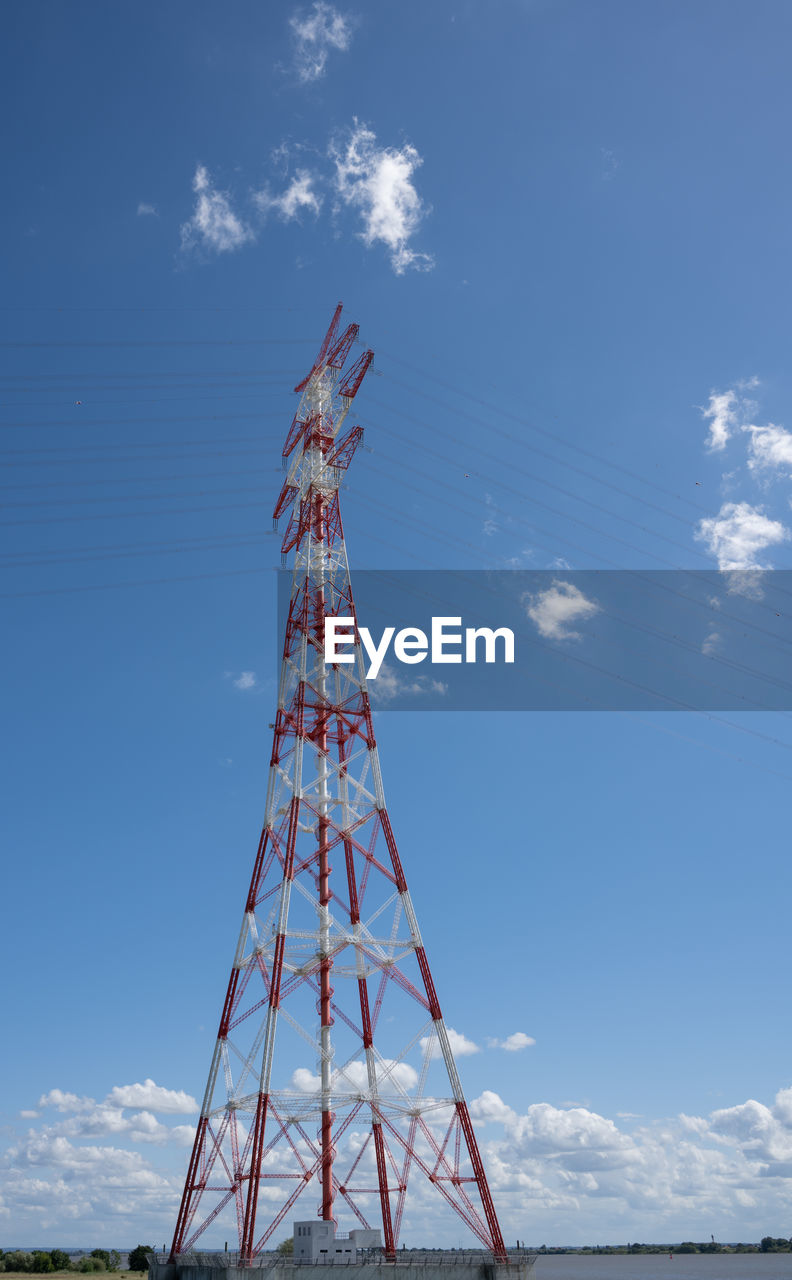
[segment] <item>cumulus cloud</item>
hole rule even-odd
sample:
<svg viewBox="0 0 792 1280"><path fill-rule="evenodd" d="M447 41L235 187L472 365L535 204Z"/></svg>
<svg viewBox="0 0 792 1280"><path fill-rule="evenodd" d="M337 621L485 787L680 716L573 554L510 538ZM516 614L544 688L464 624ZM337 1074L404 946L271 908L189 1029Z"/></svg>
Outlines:
<svg viewBox="0 0 792 1280"><path fill-rule="evenodd" d="M482 1123L490 1121L511 1125L515 1124L518 1118L517 1113L502 1100L498 1094L493 1091L486 1090L470 1104L470 1110L473 1118Z"/></svg>
<svg viewBox="0 0 792 1280"><path fill-rule="evenodd" d="M295 67L300 83L308 84L325 75L328 58L331 51L345 52L350 48L353 24L350 17L341 13L332 5L321 0L316 0L311 10L306 14L299 12L292 16L289 21L295 45Z"/></svg>
<svg viewBox="0 0 792 1280"><path fill-rule="evenodd" d="M525 1220L531 1220L533 1240L570 1239L577 1243L624 1238L627 1224L640 1222L642 1239L708 1238L708 1226L716 1212L721 1239L755 1240L784 1218L792 1189L792 1088L784 1087L769 1101L750 1098L704 1115L682 1115L653 1123L624 1112L613 1120L582 1104L538 1102L518 1111L490 1088L470 1102L489 1181L504 1229L516 1236ZM165 1239L175 1219L184 1175L184 1155L175 1145L191 1138L191 1126L178 1126L170 1145L159 1144L159 1122L149 1108L113 1106L113 1098L141 1104L147 1095L160 1105L169 1101L144 1084L116 1087L101 1104L58 1089L44 1095L51 1110L71 1109L70 1116L51 1125L42 1121L10 1141L0 1158L4 1201L17 1230L43 1228L58 1239L98 1238L95 1233L110 1220L130 1238L139 1227L144 1238ZM456 1244L458 1235L437 1217L437 1198L425 1180L416 1179L410 1195L411 1230L421 1235L432 1230L437 1244ZM365 1092L368 1083L364 1062L353 1062L336 1078L338 1091ZM383 1074L392 1068L405 1088L412 1088L417 1074L408 1064L389 1061L379 1065ZM101 1112L116 1129L107 1143L89 1132L90 1123ZM318 1089L318 1077L303 1067L294 1073L293 1086L304 1093ZM64 1133L63 1126L74 1120L85 1126L80 1132ZM365 1139L365 1126L356 1136L361 1147ZM126 1148L138 1142L146 1154ZM371 1144L363 1160L374 1159Z"/></svg>
<svg viewBox="0 0 792 1280"><path fill-rule="evenodd" d="M195 208L192 217L181 226L182 249L186 251L196 247L218 253L233 251L254 240L254 233L232 210L229 194L214 187L208 170L200 164L196 170L193 181L193 190L196 196Z"/></svg>
<svg viewBox="0 0 792 1280"><path fill-rule="evenodd" d="M235 688L243 691L251 689L256 686L257 681L255 672L249 671L242 671L239 676L233 679L233 684Z"/></svg>
<svg viewBox="0 0 792 1280"><path fill-rule="evenodd" d="M723 504L717 516L705 518L700 521L695 535L696 539L704 543L721 570L754 570L772 567L767 563L762 563L762 554L768 547L779 544L789 539L789 530L780 522L765 515L763 507L742 502Z"/></svg>
<svg viewBox="0 0 792 1280"><path fill-rule="evenodd" d="M47 1166L73 1171L83 1170L90 1167L99 1168L109 1176L120 1174L127 1175L145 1171L145 1162L139 1154L119 1148L75 1145L63 1136L30 1132L26 1138L8 1150L7 1158L10 1162L31 1166Z"/></svg>
<svg viewBox="0 0 792 1280"><path fill-rule="evenodd" d="M550 587L539 593L524 597L525 610L543 637L554 639L581 639L581 634L572 628L572 624L590 617L599 612L599 604L589 599L573 584L555 579Z"/></svg>
<svg viewBox="0 0 792 1280"><path fill-rule="evenodd" d="M254 193L253 200L260 212L266 215L270 211L274 212L284 221L298 220L303 212L311 212L315 217L319 215L322 204L322 197L318 195L314 189L318 177L306 169L298 169L289 186L279 195L272 195L268 188Z"/></svg>
<svg viewBox="0 0 792 1280"><path fill-rule="evenodd" d="M409 1064L391 1059L383 1059L377 1061L377 1071L380 1087L388 1092L388 1085L408 1091L416 1086L418 1079L417 1071ZM368 1089L368 1075L366 1062L355 1060L333 1071L331 1078L331 1088L339 1093L365 1093ZM300 1092L309 1093L316 1093L321 1088L321 1078L302 1066L294 1071L291 1080L292 1086Z"/></svg>
<svg viewBox="0 0 792 1280"><path fill-rule="evenodd" d="M567 1212L581 1243L606 1218L615 1237L618 1222L639 1215L648 1238L679 1239L693 1220L707 1221L716 1208L723 1222L725 1239L759 1239L767 1220L780 1212L792 1185L792 1089L781 1089L770 1106L753 1099L700 1116L686 1116L640 1125L627 1134L608 1118L582 1106L557 1107L537 1102L520 1115L493 1091L486 1091L471 1103L471 1114L484 1130L481 1145L492 1188L497 1195L502 1217L530 1210L534 1222L547 1210ZM642 1120L633 1113L620 1113L619 1120ZM500 1124L504 1136L496 1136Z"/></svg>
<svg viewBox="0 0 792 1280"><path fill-rule="evenodd" d="M360 213L363 225L360 237L368 248L380 242L386 246L394 272L399 276L409 269L428 271L435 264L430 256L412 249L409 242L416 232L427 211L413 183L413 176L423 159L411 144L399 148L378 146L374 132L356 120L344 142L336 141L331 145L330 153L335 165L335 189L340 201Z"/></svg>
<svg viewBox="0 0 792 1280"><path fill-rule="evenodd" d="M115 1086L109 1093L106 1101L121 1108L146 1110L163 1114L192 1114L198 1111L198 1105L195 1099L182 1090L172 1090L158 1085L148 1077L144 1082L121 1086Z"/></svg>
<svg viewBox="0 0 792 1280"><path fill-rule="evenodd" d="M62 1112L70 1112L89 1111L96 1106L95 1099L88 1097L82 1097L73 1093L54 1088L39 1098L38 1107L43 1109L54 1108Z"/></svg>
<svg viewBox="0 0 792 1280"><path fill-rule="evenodd" d="M124 1136L133 1143L189 1145L193 1141L195 1129L192 1125L169 1126L160 1122L154 1113L177 1115L194 1114L198 1109L197 1101L184 1091L164 1088L148 1078L144 1082L114 1087L102 1102L54 1088L40 1098L38 1106L44 1110L56 1110L67 1117L54 1123L47 1123L38 1135L41 1141L58 1138L64 1140ZM37 1112L22 1112L24 1118L37 1118Z"/></svg>
<svg viewBox="0 0 792 1280"><path fill-rule="evenodd" d="M488 1041L489 1047L502 1049L511 1052L519 1051L536 1044L535 1039L520 1031L513 1033L504 1039L492 1039Z"/></svg>
<svg viewBox="0 0 792 1280"><path fill-rule="evenodd" d="M764 426L747 424L741 429L750 435L748 467L750 471L760 476L771 472L792 474L792 433L777 425L771 423Z"/></svg>
<svg viewBox="0 0 792 1280"><path fill-rule="evenodd" d="M447 1033L451 1049L455 1058L472 1055L480 1052L480 1047L475 1042L448 1026ZM420 1047L425 1054L428 1050L430 1058L439 1058L442 1052L436 1034L421 1038Z"/></svg>

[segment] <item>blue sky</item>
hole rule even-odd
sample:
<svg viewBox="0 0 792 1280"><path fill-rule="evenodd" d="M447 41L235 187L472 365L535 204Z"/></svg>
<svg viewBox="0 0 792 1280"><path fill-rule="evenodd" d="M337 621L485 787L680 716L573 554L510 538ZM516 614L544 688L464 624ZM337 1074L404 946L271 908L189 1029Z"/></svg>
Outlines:
<svg viewBox="0 0 792 1280"><path fill-rule="evenodd" d="M273 508L294 395L339 298L377 358L355 407L366 434L342 495L351 564L360 568L720 568L737 591L741 569L792 568L792 384L788 364L790 8L780 2L395 4L9 3L3 6L2 92L9 131L2 223L5 289L0 303L4 734L4 1067L0 1244L124 1246L169 1240L263 808L276 664ZM792 734L788 715L381 713L377 722L386 793L447 1021L475 1048L460 1059L506 1237L546 1243L784 1235L792 1169L792 1102L785 948ZM406 1240L423 1243L430 1220L417 1211ZM498 1048L518 1031L534 1045Z"/></svg>

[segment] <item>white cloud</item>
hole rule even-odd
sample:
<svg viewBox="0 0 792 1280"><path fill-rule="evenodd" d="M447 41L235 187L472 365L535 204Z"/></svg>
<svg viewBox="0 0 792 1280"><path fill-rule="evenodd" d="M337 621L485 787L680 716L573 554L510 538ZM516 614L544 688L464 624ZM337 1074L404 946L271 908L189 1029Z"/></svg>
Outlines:
<svg viewBox="0 0 792 1280"><path fill-rule="evenodd" d="M158 212L155 206L149 203L143 202L139 202L137 209L137 216L150 216L159 217Z"/></svg>
<svg viewBox="0 0 792 1280"><path fill-rule="evenodd" d="M526 1152L567 1153L596 1152L599 1158L606 1152L620 1160L632 1160L635 1154L633 1140L620 1132L614 1122L583 1107L561 1110L548 1103L538 1103L530 1106L525 1114L519 1118L513 1130L513 1141Z"/></svg>
<svg viewBox="0 0 792 1280"><path fill-rule="evenodd" d="M535 1038L528 1036L525 1032L518 1031L501 1040L497 1039L492 1039L488 1041L489 1048L499 1048L511 1052L517 1052L536 1044Z"/></svg>
<svg viewBox="0 0 792 1280"><path fill-rule="evenodd" d="M400 149L378 146L375 133L355 119L353 128L344 145L332 144L329 152L335 164L335 187L341 201L359 212L363 222L362 240L368 248L379 242L387 247L394 272L400 276L406 269L429 270L435 265L431 256L411 249L409 243L427 212L413 184L413 173L423 162L415 147L407 143Z"/></svg>
<svg viewBox="0 0 792 1280"><path fill-rule="evenodd" d="M748 468L755 474L766 473L772 471L792 474L792 433L779 426L770 423L764 426L749 424L742 427L743 431L750 434Z"/></svg>
<svg viewBox="0 0 792 1280"><path fill-rule="evenodd" d="M448 1038L452 1052L455 1058L472 1055L480 1052L480 1048L475 1042L448 1026L447 1031ZM425 1054L428 1048L430 1058L435 1059L441 1057L442 1052L436 1035L421 1038L420 1043L421 1049Z"/></svg>
<svg viewBox="0 0 792 1280"><path fill-rule="evenodd" d="M372 701L376 704L386 705L400 696L436 694L444 697L448 691L448 685L444 682L422 676L406 678L384 662L376 678L369 682L369 691Z"/></svg>
<svg viewBox="0 0 792 1280"><path fill-rule="evenodd" d="M529 1206L534 1223L552 1209L551 1223L567 1222L579 1243L599 1236L603 1219L609 1221L608 1234L616 1239L620 1222L641 1220L645 1238L673 1240L697 1231L688 1224L708 1221L717 1210L724 1239L757 1239L766 1229L765 1222L781 1211L792 1184L792 1089L781 1089L771 1107L754 1100L714 1111L710 1116L685 1116L638 1126L628 1135L609 1119L578 1104L563 1109L537 1102L520 1115L489 1090L470 1104L476 1124L491 1126L482 1141L482 1152L502 1219L516 1218ZM624 1112L617 1118L637 1122L642 1116ZM503 1138L492 1137L495 1125L503 1125Z"/></svg>
<svg viewBox="0 0 792 1280"><path fill-rule="evenodd" d="M298 220L302 211L307 211L318 217L322 204L322 197L316 194L314 186L318 179L316 175L304 169L298 169L289 186L279 196L273 196L267 188L253 194L253 201L262 214L274 211L283 221Z"/></svg>
<svg viewBox="0 0 792 1280"><path fill-rule="evenodd" d="M193 182L193 189L196 195L195 208L192 217L181 226L182 249L187 250L197 246L219 253L233 251L252 241L255 237L252 231L232 210L228 193L220 191L214 187L207 169L200 164L196 170Z"/></svg>
<svg viewBox="0 0 792 1280"><path fill-rule="evenodd" d="M249 671L242 671L238 677L233 680L234 687L240 690L249 690L256 686L257 681L255 672Z"/></svg>
<svg viewBox="0 0 792 1280"><path fill-rule="evenodd" d="M99 1168L108 1176L121 1174L128 1176L145 1171L145 1161L138 1153L112 1147L77 1146L61 1135L39 1134L31 1131L26 1137L7 1151L8 1162L31 1166L47 1166L74 1171L84 1170L88 1168Z"/></svg>
<svg viewBox="0 0 792 1280"><path fill-rule="evenodd" d="M410 243L428 211L415 188L414 173L423 162L415 147L406 143L400 148L378 146L375 133L356 119L343 136L332 139L319 167L298 167L284 189L274 193L268 182L249 194L250 204L262 218L273 212L282 222L300 221L305 213L318 219L324 205L323 187L331 186L335 194L333 216L344 207L359 215L364 229L358 234L368 248L381 244L386 247L393 270L400 276L408 269L429 270L435 265L430 255L415 250ZM206 166L198 165L194 177L195 207L192 215L181 227L182 251L197 249L218 253L232 252L256 241L259 230L234 209L228 192L217 189ZM309 150L305 144L285 142L272 153L273 165L287 168L290 153Z"/></svg>
<svg viewBox="0 0 792 1280"><path fill-rule="evenodd" d="M161 1123L153 1113L180 1115L195 1113L199 1108L195 1099L183 1091L164 1088L149 1078L142 1083L114 1087L103 1101L98 1103L94 1099L54 1089L41 1097L39 1106L46 1109L55 1108L67 1117L63 1120L46 1124L37 1135L42 1140L99 1138L124 1136L133 1143L189 1145L193 1141L195 1129L192 1125L169 1126ZM37 1118L37 1112L22 1112L24 1118ZM124 1111L132 1111L133 1115L126 1115Z"/></svg>
<svg viewBox="0 0 792 1280"><path fill-rule="evenodd" d="M295 65L299 81L304 84L317 80L325 74L328 57L332 50L346 52L350 46L352 34L352 22L349 16L342 14L330 4L320 0L316 0L311 11L305 16L299 13L290 18L289 23L295 42Z"/></svg>
<svg viewBox="0 0 792 1280"><path fill-rule="evenodd" d="M696 539L705 543L709 552L716 560L720 570L751 570L769 568L768 564L761 564L760 556L767 547L786 541L790 536L789 531L780 521L774 520L765 515L762 507L755 507L745 502L723 504L717 516L701 519L695 535Z"/></svg>
<svg viewBox="0 0 792 1280"><path fill-rule="evenodd" d="M709 656L717 652L718 647L722 640L722 636L716 631L712 631L706 637L701 646L701 650L704 655Z"/></svg>
<svg viewBox="0 0 792 1280"><path fill-rule="evenodd" d="M540 1101L519 1112L492 1090L484 1090L470 1105L487 1174L504 1232L515 1238L530 1219L532 1242L566 1240L576 1243L632 1238L633 1225L644 1239L709 1238L710 1222L722 1240L757 1240L785 1216L792 1190L792 1088L784 1087L768 1102L751 1098L705 1115L685 1115L647 1123L633 1113L622 1113L613 1120L580 1103L556 1106ZM8 1142L0 1158L2 1189L1 1213L7 1210L17 1232L41 1231L68 1244L98 1238L109 1221L124 1238L167 1239L177 1212L184 1175L184 1154L176 1144L189 1144L192 1126L178 1125L167 1145L151 1109L141 1107L125 1118L112 1099L143 1102L148 1081L139 1086L118 1086L102 1104L58 1089L44 1095L47 1107L72 1109L70 1117L53 1126L42 1121ZM409 1235L447 1245L458 1243L458 1231L438 1217L436 1196L424 1180L416 1179L409 1198ZM336 1087L349 1091L366 1090L365 1063L353 1062ZM111 1141L102 1144L88 1130L101 1113L114 1130ZM294 1074L294 1087L315 1093L319 1078L304 1068ZM398 1063L402 1083L409 1090L417 1074L408 1064ZM75 1121L84 1126L80 1133L65 1133L62 1126ZM125 1148L139 1142L146 1154ZM365 1125L356 1138L365 1141Z"/></svg>
<svg viewBox="0 0 792 1280"><path fill-rule="evenodd" d="M88 1097L82 1097L70 1092L64 1092L58 1088L54 1088L39 1098L38 1107L43 1109L53 1107L62 1112L70 1112L91 1111L96 1105L95 1100Z"/></svg>
<svg viewBox="0 0 792 1280"><path fill-rule="evenodd" d="M368 1075L367 1066L364 1061L355 1060L332 1072L331 1087L338 1093L349 1093L368 1092ZM381 1086L387 1093L389 1084L407 1090L414 1088L418 1080L417 1072L409 1063L396 1061L391 1059L384 1059L377 1062L377 1070ZM317 1093L321 1086L321 1078L302 1066L293 1072L291 1080L292 1086L300 1092Z"/></svg>
<svg viewBox="0 0 792 1280"><path fill-rule="evenodd" d="M738 400L736 393L732 388L722 393L711 392L707 408L701 410L702 417L710 422L707 446L711 452L723 451L738 422L737 410Z"/></svg>
<svg viewBox="0 0 792 1280"><path fill-rule="evenodd" d="M158 1085L148 1077L144 1082L121 1086L115 1086L108 1095L106 1102L122 1108L146 1110L163 1114L192 1114L198 1111L198 1102L183 1090L172 1090Z"/></svg>
<svg viewBox="0 0 792 1280"><path fill-rule="evenodd" d="M701 408L702 417L709 422L709 434L706 444L709 452L722 452L733 435L736 429L756 407L753 401L745 397L742 393L759 386L759 379L754 376L737 382L735 386L723 392L711 391L707 408ZM751 429L743 426L740 429Z"/></svg>
<svg viewBox="0 0 792 1280"><path fill-rule="evenodd" d="M321 1077L313 1074L309 1069L301 1067L296 1069L293 1073L291 1082L294 1088L301 1092L311 1093L317 1091L321 1085Z"/></svg>
<svg viewBox="0 0 792 1280"><path fill-rule="evenodd" d="M590 617L599 611L599 604L589 599L573 584L556 579L549 588L535 595L527 595L522 602L526 604L526 611L543 637L555 639L581 639L580 633L571 629L571 624Z"/></svg>
<svg viewBox="0 0 792 1280"><path fill-rule="evenodd" d="M498 1094L493 1091L486 1090L470 1104L470 1109L472 1117L482 1123L490 1121L511 1125L517 1122L518 1114L502 1100Z"/></svg>

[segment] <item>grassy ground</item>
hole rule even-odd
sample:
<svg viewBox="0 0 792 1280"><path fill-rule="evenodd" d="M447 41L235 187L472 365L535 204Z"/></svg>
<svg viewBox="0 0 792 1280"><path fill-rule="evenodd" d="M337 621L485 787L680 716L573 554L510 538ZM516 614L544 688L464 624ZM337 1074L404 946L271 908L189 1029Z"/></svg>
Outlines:
<svg viewBox="0 0 792 1280"><path fill-rule="evenodd" d="M146 1273L119 1270L112 1272L89 1272L90 1280L145 1280ZM66 1276L71 1280L77 1280L81 1273L73 1271L55 1271L46 1273L48 1280L66 1280ZM21 1272L11 1272L0 1273L4 1280L35 1280L37 1273Z"/></svg>

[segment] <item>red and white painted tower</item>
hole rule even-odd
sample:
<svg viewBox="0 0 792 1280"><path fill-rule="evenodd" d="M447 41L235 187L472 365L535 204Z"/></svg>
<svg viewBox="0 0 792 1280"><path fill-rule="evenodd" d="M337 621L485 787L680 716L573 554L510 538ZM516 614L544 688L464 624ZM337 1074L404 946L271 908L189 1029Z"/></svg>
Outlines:
<svg viewBox="0 0 792 1280"><path fill-rule="evenodd" d="M368 350L343 373L359 326L340 329L340 304L312 369L295 390L302 395L282 453L289 471L274 512L276 519L291 511L281 550L295 555L284 646L264 820L171 1249L173 1262L195 1246L211 1223L235 1216L241 1262L251 1265L302 1196L300 1210L332 1222L343 1205L362 1227L381 1224L385 1255L395 1255L410 1180L427 1181L498 1261L506 1261L506 1251L385 802L360 642L352 665L324 665L325 617L355 617L339 503L339 484L363 435L360 427L343 425L374 354Z"/></svg>

